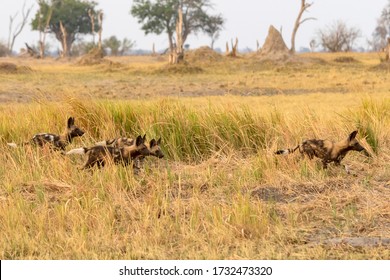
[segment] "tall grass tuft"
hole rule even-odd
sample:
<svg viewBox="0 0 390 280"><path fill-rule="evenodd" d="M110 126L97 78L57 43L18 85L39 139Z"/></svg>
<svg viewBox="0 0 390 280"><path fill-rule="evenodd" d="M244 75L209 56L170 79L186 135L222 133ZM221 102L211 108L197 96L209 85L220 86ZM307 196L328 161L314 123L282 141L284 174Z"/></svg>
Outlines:
<svg viewBox="0 0 390 280"><path fill-rule="evenodd" d="M381 146L387 144L389 137L389 130L383 128L389 127L390 121L390 99L383 99L380 101L373 100L372 98L367 98L362 100L360 107L357 109L351 110L348 115L352 117L347 117L347 121L350 122L350 118L352 118L352 121L359 130L360 135L366 138L367 143L369 144L373 151L377 154L380 150Z"/></svg>

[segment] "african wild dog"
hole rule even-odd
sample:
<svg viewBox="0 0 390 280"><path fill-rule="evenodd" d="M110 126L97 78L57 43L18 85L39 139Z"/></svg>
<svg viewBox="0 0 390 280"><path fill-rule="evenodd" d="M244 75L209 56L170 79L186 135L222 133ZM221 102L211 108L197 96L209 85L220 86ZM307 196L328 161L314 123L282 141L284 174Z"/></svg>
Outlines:
<svg viewBox="0 0 390 280"><path fill-rule="evenodd" d="M105 166L107 162L111 161L115 164L121 164L126 165L130 164L133 160L139 156L146 156L150 154L148 147L145 144L145 138L147 137L138 136L134 142L130 145L125 145L121 147L106 146L98 145L88 148L85 147L81 148L74 149L66 153L67 155L72 154L88 154L88 158L82 169L87 169L93 167L96 163L99 168Z"/></svg>
<svg viewBox="0 0 390 280"><path fill-rule="evenodd" d="M148 143L146 145L149 150L149 154L147 155L141 155L137 156L134 160L134 167L138 169L140 168L140 164L142 164L146 156L154 156L158 158L163 158L164 154L160 147L161 139L160 137L157 141L153 139ZM116 148L121 147L133 145L134 141L134 139L125 137L118 137L120 138L116 138L103 141L97 143L97 145L107 146L118 147ZM146 135L144 135L145 139Z"/></svg>
<svg viewBox="0 0 390 280"><path fill-rule="evenodd" d="M161 139L160 137L157 141L154 139L151 140L148 147L150 152L150 155L154 156L158 158L162 158L164 157L164 153L162 151L160 147Z"/></svg>
<svg viewBox="0 0 390 280"><path fill-rule="evenodd" d="M65 147L72 142L73 138L82 136L85 132L75 125L75 117L70 117L67 122L67 127L64 133L60 135L49 133L43 133L35 134L31 140L22 144L35 144L41 147L45 146L47 144L51 144L54 149L61 150L65 150ZM12 147L17 147L17 144L13 143L6 143Z"/></svg>
<svg viewBox="0 0 390 280"><path fill-rule="evenodd" d="M327 168L327 164L333 162L337 165L340 165L341 160L344 158L349 151L363 151L368 157L369 155L365 149L356 139L357 131L353 131L348 137L347 139L335 142L328 140L322 140L314 139L306 140L296 146L297 147L281 150L276 151L275 154L289 154L294 152L299 148L300 153L309 157L309 159L313 159L315 157L322 159L323 168Z"/></svg>
<svg viewBox="0 0 390 280"><path fill-rule="evenodd" d="M134 143L134 139L125 137L117 137L119 138L115 138L107 140L106 140L96 143L96 145L106 146L121 147L125 146L130 146ZM146 133L143 137L145 138L146 137Z"/></svg>
<svg viewBox="0 0 390 280"><path fill-rule="evenodd" d="M107 146L120 147L129 146L133 145L134 141L134 139L125 137L118 137L120 138L116 138L103 141L96 143L96 145ZM159 158L163 158L165 156L164 155L160 147L161 142L161 138L160 137L157 141L153 139L147 144L146 145L149 149L151 157L152 156L154 156ZM144 138L147 136L145 135L142 137ZM139 156L142 157L144 156Z"/></svg>

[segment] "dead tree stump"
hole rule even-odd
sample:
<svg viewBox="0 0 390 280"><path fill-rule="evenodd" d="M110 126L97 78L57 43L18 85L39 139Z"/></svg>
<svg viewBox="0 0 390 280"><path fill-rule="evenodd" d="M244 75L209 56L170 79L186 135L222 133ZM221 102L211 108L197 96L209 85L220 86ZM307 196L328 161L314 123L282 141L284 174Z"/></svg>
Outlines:
<svg viewBox="0 0 390 280"><path fill-rule="evenodd" d="M231 41L231 46L232 50L229 52L228 42L226 45L227 49L226 50L226 55L232 57L237 57L238 50L237 52L238 46L238 38L236 38L234 45L233 42L233 38Z"/></svg>
<svg viewBox="0 0 390 280"><path fill-rule="evenodd" d="M68 51L67 36L67 32L65 27L62 22L61 20L60 23L60 27L62 35L62 40L63 50L61 54L61 57L65 57L68 56Z"/></svg>
<svg viewBox="0 0 390 280"><path fill-rule="evenodd" d="M390 38L388 38L387 41L387 45L384 49L385 53L385 62L390 62Z"/></svg>
<svg viewBox="0 0 390 280"><path fill-rule="evenodd" d="M169 56L169 64L177 64L183 61L184 61L183 37L183 14L182 9L183 8L179 7L178 14L178 18L176 24L176 44L171 51L170 55Z"/></svg>
<svg viewBox="0 0 390 280"><path fill-rule="evenodd" d="M99 50L102 50L102 38L103 22L103 13L101 10L98 15L99 30L98 33L98 46Z"/></svg>
<svg viewBox="0 0 390 280"><path fill-rule="evenodd" d="M27 55L28 53L31 57L38 58L40 57L37 51L31 47L26 43L25 43Z"/></svg>

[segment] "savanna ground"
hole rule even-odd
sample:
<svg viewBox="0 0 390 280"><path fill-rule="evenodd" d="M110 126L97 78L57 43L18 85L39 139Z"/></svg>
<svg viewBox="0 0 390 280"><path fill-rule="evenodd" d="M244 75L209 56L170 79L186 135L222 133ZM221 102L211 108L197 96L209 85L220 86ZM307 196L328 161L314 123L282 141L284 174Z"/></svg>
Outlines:
<svg viewBox="0 0 390 280"><path fill-rule="evenodd" d="M232 59L217 57L194 59L191 64L181 67L167 67L165 60L157 57L130 57L115 59L115 63L105 63L89 66L76 65L75 61L35 60L16 58L2 58L0 63L10 62L20 66L11 71L8 66L0 70L0 211L0 259L389 259L390 255L390 134L390 68L378 67L380 57L376 54L347 54L355 59L334 60L346 54L311 54L306 56L321 59L316 62L277 64L262 62L251 56ZM61 133L69 116L74 116L77 124L88 133L76 139L67 149L90 145L101 140L121 135L132 136L146 133L148 139L161 137L165 159L148 158L139 172L134 173L131 167L108 166L101 170L85 171L79 170L85 160L83 156L68 156L31 146L12 148L6 142L24 142L37 132ZM372 154L371 159L355 152L348 154L343 162L350 167L350 175L343 168L331 166L324 171L316 160L301 159L298 153L286 156L273 155L276 149L294 146L305 138L341 140L355 129L359 130L358 139Z"/></svg>

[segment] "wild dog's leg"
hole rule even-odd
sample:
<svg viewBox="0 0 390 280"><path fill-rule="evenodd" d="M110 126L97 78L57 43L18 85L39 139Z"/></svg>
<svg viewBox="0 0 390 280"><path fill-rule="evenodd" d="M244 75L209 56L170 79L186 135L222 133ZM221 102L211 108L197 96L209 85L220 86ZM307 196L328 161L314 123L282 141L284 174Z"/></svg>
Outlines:
<svg viewBox="0 0 390 280"><path fill-rule="evenodd" d="M97 162L98 168L103 168L105 165L105 161L103 160L98 160Z"/></svg>
<svg viewBox="0 0 390 280"><path fill-rule="evenodd" d="M93 167L97 162L97 160L93 158L90 155L87 160L87 161L82 168L83 169L88 169Z"/></svg>

